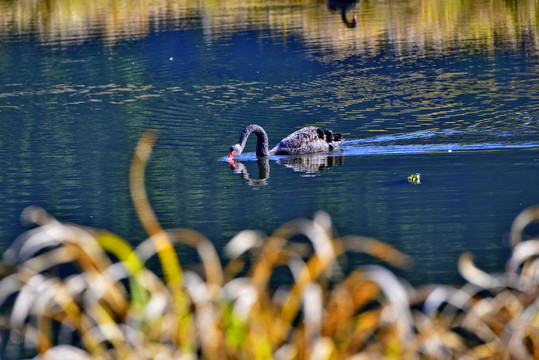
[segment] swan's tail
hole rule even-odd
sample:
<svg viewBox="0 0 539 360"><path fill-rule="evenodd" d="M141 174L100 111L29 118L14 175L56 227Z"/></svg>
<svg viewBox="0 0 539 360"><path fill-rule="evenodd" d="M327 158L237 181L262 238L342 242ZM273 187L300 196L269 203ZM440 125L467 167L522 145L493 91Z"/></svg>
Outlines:
<svg viewBox="0 0 539 360"><path fill-rule="evenodd" d="M325 129L323 132L323 136L319 136L323 139L329 143L334 142L339 142L343 141L343 138L342 133L334 133L330 130L329 129Z"/></svg>

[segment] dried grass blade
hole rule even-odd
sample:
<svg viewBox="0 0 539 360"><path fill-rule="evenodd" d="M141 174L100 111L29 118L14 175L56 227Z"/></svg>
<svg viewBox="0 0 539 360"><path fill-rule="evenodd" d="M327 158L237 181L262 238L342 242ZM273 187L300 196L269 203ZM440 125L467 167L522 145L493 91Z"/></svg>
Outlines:
<svg viewBox="0 0 539 360"><path fill-rule="evenodd" d="M158 221L150 205L145 188L145 169L157 137L155 132L151 131L147 131L142 137L136 147L131 166L129 175L131 196L137 214L144 228L152 240L162 267L166 283L173 295L174 302L176 309L178 320L177 345L181 347L182 351L186 353L193 353L194 336L192 316L189 306L189 301L185 293L182 288L183 282L183 275L179 260L175 252L173 245Z"/></svg>
<svg viewBox="0 0 539 360"><path fill-rule="evenodd" d="M196 249L204 267L204 268L207 283L219 287L223 285L223 275L221 262L213 244L203 235L201 233L194 230L186 229L177 229L175 230L167 230L166 232L169 238L173 243L186 245Z"/></svg>
<svg viewBox="0 0 539 360"><path fill-rule="evenodd" d="M388 264L402 268L409 268L413 263L412 259L408 256L387 244L375 239L361 236L349 235L337 240L344 246L344 251L350 251L361 252L382 260L388 263Z"/></svg>
<svg viewBox="0 0 539 360"><path fill-rule="evenodd" d="M398 337L403 344L410 340L413 334L413 323L410 308L409 298L407 289L403 283L390 271L383 267L375 265L369 265L361 268L367 278L376 283L383 291L391 306L391 310L386 320L395 323Z"/></svg>
<svg viewBox="0 0 539 360"><path fill-rule="evenodd" d="M131 304L134 309L142 309L148 301L148 294L140 283L140 277L141 273L145 268L145 266L129 243L121 238L111 233L104 231L102 231L97 233L95 238L104 250L112 254L120 260L127 272L131 275L128 279L131 289L131 295L132 299Z"/></svg>
<svg viewBox="0 0 539 360"><path fill-rule="evenodd" d="M323 305L323 289L317 283L312 283L307 286L303 295L303 304L304 314L303 325L305 333L305 342L308 348L312 348L316 340L320 338L323 312L324 312Z"/></svg>
<svg viewBox="0 0 539 360"><path fill-rule="evenodd" d="M244 270L246 261L242 255L248 252L252 254L253 258L258 258L266 236L261 231L243 230L234 236L226 245L223 250L226 257L230 259L223 272L227 275L227 279L232 279L240 272ZM256 252L256 254L252 253Z"/></svg>
<svg viewBox="0 0 539 360"><path fill-rule="evenodd" d="M515 246L522 241L522 233L525 228L531 223L539 220L539 205L535 205L527 208L517 215L513 222L511 226L510 231L509 239L511 247Z"/></svg>
<svg viewBox="0 0 539 360"><path fill-rule="evenodd" d="M92 358L89 354L82 350L73 346L67 345L57 345L47 351L41 355L40 360L55 360L59 359L80 360L91 360Z"/></svg>
<svg viewBox="0 0 539 360"><path fill-rule="evenodd" d="M459 271L464 278L469 282L478 286L484 289L489 289L500 288L504 286L503 282L499 279L477 268L473 262L473 257L470 252L466 252L461 255L459 259L458 266Z"/></svg>
<svg viewBox="0 0 539 360"><path fill-rule="evenodd" d="M529 240L516 244L514 248L510 258L507 264L507 270L510 272L517 273L519 268L527 261L531 258L535 258L539 257L539 240Z"/></svg>
<svg viewBox="0 0 539 360"><path fill-rule="evenodd" d="M290 222L286 224L275 232L281 234L289 238L297 234L303 234L312 242L315 253L308 261L306 265L300 273L292 287L287 298L283 304L280 317L283 324L291 324L294 318L298 312L301 304L301 299L304 295L307 288L317 280L321 273L329 268L336 256L332 242L328 235L329 235L324 226L316 222L303 219ZM288 330L282 329L286 331L281 336L287 337Z"/></svg>
<svg viewBox="0 0 539 360"><path fill-rule="evenodd" d="M322 332L323 336L329 336L335 338L341 338L343 334L350 330L348 325L352 323L351 320L359 309L369 302L374 300L380 292L380 288L375 283L368 281L362 271L355 270L345 278L333 292L326 307L326 314Z"/></svg>
<svg viewBox="0 0 539 360"><path fill-rule="evenodd" d="M143 226L152 239L162 265L164 274L167 284L173 288L181 288L182 280L182 273L180 263L172 245L169 239L159 223L150 205L145 188L145 182L144 184L146 166L152 151L152 148L157 138L155 132L147 131L142 137L136 147L131 166L130 173L130 188L132 200L137 214Z"/></svg>

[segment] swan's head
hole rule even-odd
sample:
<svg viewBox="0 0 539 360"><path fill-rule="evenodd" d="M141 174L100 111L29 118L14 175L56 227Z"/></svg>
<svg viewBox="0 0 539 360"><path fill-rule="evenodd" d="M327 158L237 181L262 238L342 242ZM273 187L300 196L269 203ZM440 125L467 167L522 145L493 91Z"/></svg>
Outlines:
<svg viewBox="0 0 539 360"><path fill-rule="evenodd" d="M243 150L239 144L235 144L230 148L229 157L228 155L228 160L230 160L234 158L235 156L239 156L242 152L242 150Z"/></svg>

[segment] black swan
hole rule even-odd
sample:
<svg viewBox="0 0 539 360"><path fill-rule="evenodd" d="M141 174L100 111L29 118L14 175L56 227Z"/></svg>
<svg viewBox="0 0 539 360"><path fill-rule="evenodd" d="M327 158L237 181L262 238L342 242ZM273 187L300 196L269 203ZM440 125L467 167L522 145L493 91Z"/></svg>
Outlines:
<svg viewBox="0 0 539 360"><path fill-rule="evenodd" d="M305 127L292 133L282 140L271 150L268 149L268 136L263 128L257 125L248 125L243 131L237 144L231 146L228 158L229 161L243 152L248 136L253 132L257 137L256 156L283 155L292 155L332 151L338 149L343 140L342 133L334 133L330 130L323 130L313 126Z"/></svg>

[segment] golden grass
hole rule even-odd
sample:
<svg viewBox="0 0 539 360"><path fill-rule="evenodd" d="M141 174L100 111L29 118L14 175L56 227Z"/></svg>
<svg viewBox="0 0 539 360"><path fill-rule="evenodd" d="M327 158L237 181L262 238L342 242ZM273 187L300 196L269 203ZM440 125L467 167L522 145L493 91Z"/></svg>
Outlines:
<svg viewBox="0 0 539 360"><path fill-rule="evenodd" d="M329 215L319 212L312 220L300 219L285 223L270 236L247 230L236 235L224 249L230 261L223 267L211 242L200 233L185 229L166 231L161 228L148 202L144 189L144 171L156 136L149 132L141 140L136 150L130 175L132 195L136 211L150 237L134 248L121 238L106 231L60 223L41 209L32 207L24 210L23 219L38 226L20 236L4 254L0 284L2 356L14 357L26 351L37 353L39 359L323 359L452 359L505 358L522 359L539 357L539 239L521 240L522 231L529 223L539 220L539 207L531 207L516 217L511 232L512 254L503 273L489 274L475 267L470 254L462 254L458 268L468 283L461 287L431 285L415 289L395 276L387 267L365 264L344 277L339 272L338 257L346 251L361 251L395 266L409 266L410 259L395 249L374 239L359 237L334 238ZM199 253L202 270L197 272L182 269L174 248L178 243L192 247ZM270 284L273 274L284 269L290 272L294 282L274 290ZM154 254L159 259L164 277L160 278L145 265ZM297 241L298 236L310 242Z"/></svg>

